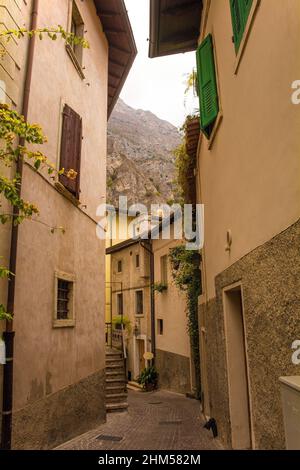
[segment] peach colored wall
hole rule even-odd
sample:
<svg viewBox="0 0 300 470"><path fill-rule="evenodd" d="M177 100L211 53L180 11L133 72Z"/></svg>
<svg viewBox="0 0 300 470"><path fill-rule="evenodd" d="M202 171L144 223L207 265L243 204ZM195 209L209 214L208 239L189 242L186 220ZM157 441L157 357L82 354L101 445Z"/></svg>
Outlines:
<svg viewBox="0 0 300 470"><path fill-rule="evenodd" d="M299 107L291 103L291 83L299 78L300 62L300 4L298 0L275 1L271 0L262 0L259 4L237 74L233 73L236 57L232 40L232 28L229 1L211 1L204 37L209 33L213 34L218 75L220 102L223 114L223 118L210 150L203 136L198 157L198 188L199 200L205 204L205 232L206 290L207 298L215 297L214 277L240 258L288 227L300 217L300 143L299 139L300 117ZM225 251L227 229L232 231L232 245L231 254Z"/></svg>
<svg viewBox="0 0 300 470"><path fill-rule="evenodd" d="M66 231L65 235L58 231L53 234L47 226L31 221L24 222L20 227L16 284L15 329L14 409L18 410L27 404L59 390L105 367L104 334L105 294L105 240L99 241L96 236L96 207L105 201L106 173L107 89L108 46L92 0L77 3L85 24L86 36L91 48L83 51L83 61L86 80L82 80L66 52L63 40L52 42L47 39L37 42L34 60L32 84L29 109L29 121L41 123L49 142L43 146L43 150L51 161L58 164L61 118L61 105L63 100L78 112L83 120L83 134L81 170L81 190L80 199L82 206L77 208L54 189L54 181L44 175L45 179L25 164L22 194L24 198L35 202L40 210L39 220L51 226L63 226ZM54 273L55 269L76 275L75 313L77 322L74 328L52 329L54 307ZM66 29L68 17L68 0L41 0L38 27L51 26L60 24Z"/></svg>
<svg viewBox="0 0 300 470"><path fill-rule="evenodd" d="M14 39L8 43L0 40L0 49L6 49L7 53L0 58L0 102L6 103L21 112L26 54L28 42L26 38L19 40ZM23 0L11 1L13 0L0 0L0 29L15 29L19 27L29 27L31 7L31 1L26 2ZM9 255L11 228L11 223L0 226L0 264L4 266L9 266ZM0 282L0 303L6 304L7 298L7 281L2 279ZM2 380L3 366L0 365L0 406L2 410ZM0 163L1 172L5 174L10 178L13 174L13 170L5 168ZM1 212L10 212L10 206L1 200ZM0 337L5 327L5 322L0 322Z"/></svg>
<svg viewBox="0 0 300 470"><path fill-rule="evenodd" d="M190 345L187 331L186 302L184 294L178 290L172 279L171 268L168 259L168 289L162 293L155 293L156 338L156 348L161 350L170 352L184 356L190 357ZM161 282L161 269L160 260L162 256L168 255L170 249L178 245L178 240L160 240L153 240L154 261L155 269L155 282ZM164 330L162 335L157 335L157 319L163 319L163 326Z"/></svg>

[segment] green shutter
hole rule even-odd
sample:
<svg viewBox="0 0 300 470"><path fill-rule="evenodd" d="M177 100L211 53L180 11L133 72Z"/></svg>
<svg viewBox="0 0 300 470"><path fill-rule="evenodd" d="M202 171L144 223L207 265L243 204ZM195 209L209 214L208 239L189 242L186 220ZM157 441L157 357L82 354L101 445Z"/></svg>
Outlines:
<svg viewBox="0 0 300 470"><path fill-rule="evenodd" d="M200 45L197 50L196 56L197 58L197 77L199 90L200 108L200 120L201 128L208 136L208 126L213 123L217 116L219 111L218 96L213 49L212 36L208 35Z"/></svg>
<svg viewBox="0 0 300 470"><path fill-rule="evenodd" d="M243 35L249 15L252 6L253 0L230 0L230 5L232 21L233 33L235 48L237 54L239 48Z"/></svg>

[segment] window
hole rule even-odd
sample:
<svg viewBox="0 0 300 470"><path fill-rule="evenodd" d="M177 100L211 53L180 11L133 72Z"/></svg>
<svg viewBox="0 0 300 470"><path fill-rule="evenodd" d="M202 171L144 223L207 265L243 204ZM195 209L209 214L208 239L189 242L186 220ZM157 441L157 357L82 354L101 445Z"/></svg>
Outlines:
<svg viewBox="0 0 300 470"><path fill-rule="evenodd" d="M70 32L74 34L77 38L84 38L84 23L81 16L78 8L74 0L72 3L72 10L70 28ZM67 48L68 52L71 53L71 58L75 66L81 70L82 66L82 61L83 49L81 45L76 44L72 43Z"/></svg>
<svg viewBox="0 0 300 470"><path fill-rule="evenodd" d="M157 322L157 334L159 335L163 335L163 321L162 319L158 319Z"/></svg>
<svg viewBox="0 0 300 470"><path fill-rule="evenodd" d="M168 283L168 257L167 255L160 257L161 278L161 283L166 284Z"/></svg>
<svg viewBox="0 0 300 470"><path fill-rule="evenodd" d="M119 293L118 295L117 293L117 307L118 315L123 315L123 293Z"/></svg>
<svg viewBox="0 0 300 470"><path fill-rule="evenodd" d="M233 33L233 37L235 48L237 54L241 43L241 42L246 26L249 15L253 2L253 0L230 0L230 5L232 21Z"/></svg>
<svg viewBox="0 0 300 470"><path fill-rule="evenodd" d="M212 36L209 34L199 46L196 53L197 63L197 69L198 91L200 103L200 123L201 129L208 139L210 138L219 110L219 105L214 56Z"/></svg>
<svg viewBox="0 0 300 470"><path fill-rule="evenodd" d="M136 291L136 315L143 315L143 291Z"/></svg>
<svg viewBox="0 0 300 470"><path fill-rule="evenodd" d="M136 263L136 268L139 268L140 266L140 255L138 254L136 254L136 259L135 257Z"/></svg>
<svg viewBox="0 0 300 470"><path fill-rule="evenodd" d="M68 275L64 273L55 273L55 308L54 323L54 327L62 327L73 326L75 325L74 306L74 279L75 279L72 275Z"/></svg>
<svg viewBox="0 0 300 470"><path fill-rule="evenodd" d="M117 263L117 272L120 273L122 272L122 260L119 260Z"/></svg>
<svg viewBox="0 0 300 470"><path fill-rule="evenodd" d="M82 135L82 119L75 111L66 104L65 104L63 111L63 113L61 143L60 160L60 169L65 168L65 173L59 176L59 180L68 191L79 200L80 186L80 171L81 157ZM76 176L68 177L67 174L69 170L73 170L76 172Z"/></svg>

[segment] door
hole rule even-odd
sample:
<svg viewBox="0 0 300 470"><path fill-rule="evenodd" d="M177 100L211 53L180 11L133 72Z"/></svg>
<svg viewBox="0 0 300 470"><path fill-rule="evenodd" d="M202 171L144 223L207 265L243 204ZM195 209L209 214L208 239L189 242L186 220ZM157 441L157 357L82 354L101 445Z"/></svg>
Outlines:
<svg viewBox="0 0 300 470"><path fill-rule="evenodd" d="M249 394L248 373L243 310L241 286L240 285L225 291L223 298L224 304L225 333L226 339L227 361L230 415L232 439L232 449L248 449L252 448L251 435L250 406Z"/></svg>

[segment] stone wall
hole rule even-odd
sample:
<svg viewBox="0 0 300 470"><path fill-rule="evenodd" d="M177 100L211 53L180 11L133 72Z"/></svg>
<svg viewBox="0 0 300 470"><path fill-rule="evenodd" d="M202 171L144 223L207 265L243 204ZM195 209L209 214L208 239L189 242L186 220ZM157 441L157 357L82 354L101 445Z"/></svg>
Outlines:
<svg viewBox="0 0 300 470"><path fill-rule="evenodd" d="M191 391L190 374L190 359L187 357L169 352L157 349L156 352L156 367L158 371L159 375L159 387L163 389L169 390L175 392L184 394Z"/></svg>
<svg viewBox="0 0 300 470"><path fill-rule="evenodd" d="M105 371L101 370L77 383L33 403L18 411L14 412L13 419L13 449L30 450L42 450L54 448L54 447L94 428L105 421L106 417L104 405L105 399Z"/></svg>
<svg viewBox="0 0 300 470"><path fill-rule="evenodd" d="M206 346L209 390L210 413L217 421L220 438L230 447L231 438L226 363L226 350L222 294L225 287L240 281L242 286L244 315L250 383L249 382L253 433L254 439L253 447L260 449L281 449L285 447L282 410L279 381L279 376L300 375L300 367L292 364L292 342L300 337L300 257L299 253L300 239L300 220L290 227L241 259L216 277L216 297L207 304L200 307L206 318L207 337Z"/></svg>

